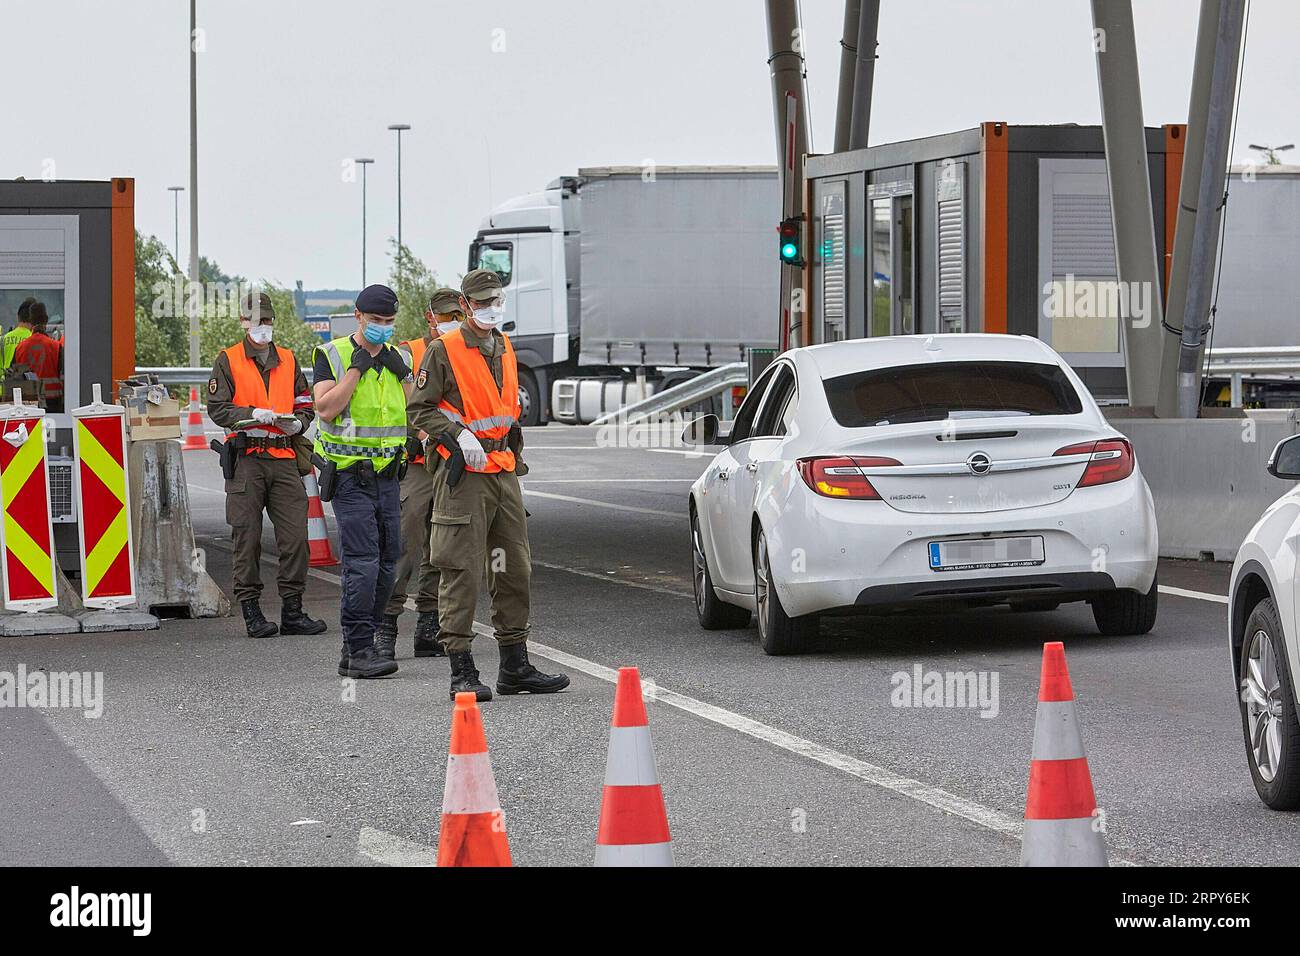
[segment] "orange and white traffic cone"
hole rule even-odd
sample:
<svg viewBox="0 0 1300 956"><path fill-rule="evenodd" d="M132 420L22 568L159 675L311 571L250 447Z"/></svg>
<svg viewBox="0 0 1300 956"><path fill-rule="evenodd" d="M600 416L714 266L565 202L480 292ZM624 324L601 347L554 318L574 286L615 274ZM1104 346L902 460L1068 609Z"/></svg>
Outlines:
<svg viewBox="0 0 1300 956"><path fill-rule="evenodd" d="M1026 806L1021 866L1107 866L1107 856L1092 781L1076 715L1074 697L1061 642L1045 643Z"/></svg>
<svg viewBox="0 0 1300 956"><path fill-rule="evenodd" d="M671 839L662 791L658 779L652 741L637 667L622 667L618 675L595 857L595 866L674 866Z"/></svg>
<svg viewBox="0 0 1300 956"><path fill-rule="evenodd" d="M192 386L187 421L184 450L208 450L209 446L203 425L202 414L199 404L197 387Z"/></svg>
<svg viewBox="0 0 1300 956"><path fill-rule="evenodd" d="M437 860L438 867L504 867L512 865L506 834L479 709L474 692L456 694L452 723Z"/></svg>
<svg viewBox="0 0 1300 956"><path fill-rule="evenodd" d="M326 523L316 474L314 468L301 478L308 498L308 517L307 522L309 553L309 566L313 567L336 566L339 561L333 550Z"/></svg>

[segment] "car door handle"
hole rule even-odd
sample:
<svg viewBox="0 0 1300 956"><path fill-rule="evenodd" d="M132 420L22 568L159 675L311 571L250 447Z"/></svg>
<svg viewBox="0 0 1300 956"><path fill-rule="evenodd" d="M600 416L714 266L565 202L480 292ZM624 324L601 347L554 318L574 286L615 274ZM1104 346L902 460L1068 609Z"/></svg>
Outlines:
<svg viewBox="0 0 1300 956"><path fill-rule="evenodd" d="M729 480L730 475L729 471L725 469L721 469L718 474L718 479L721 481L725 481Z"/></svg>
<svg viewBox="0 0 1300 956"><path fill-rule="evenodd" d="M751 472L751 473L756 472L758 466L756 462L747 463L745 467L746 471Z"/></svg>

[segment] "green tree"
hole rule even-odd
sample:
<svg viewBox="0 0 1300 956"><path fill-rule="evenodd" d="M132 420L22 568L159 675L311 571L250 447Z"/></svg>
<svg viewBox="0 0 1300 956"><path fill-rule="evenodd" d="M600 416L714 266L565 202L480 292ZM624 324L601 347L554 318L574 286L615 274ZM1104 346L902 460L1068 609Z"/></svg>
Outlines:
<svg viewBox="0 0 1300 956"><path fill-rule="evenodd" d="M432 293L439 285L436 273L430 269L403 244L399 247L395 239L390 241L394 251L389 283L399 299L398 313L395 322L395 339L401 342L423 336L427 332L428 324L424 316Z"/></svg>

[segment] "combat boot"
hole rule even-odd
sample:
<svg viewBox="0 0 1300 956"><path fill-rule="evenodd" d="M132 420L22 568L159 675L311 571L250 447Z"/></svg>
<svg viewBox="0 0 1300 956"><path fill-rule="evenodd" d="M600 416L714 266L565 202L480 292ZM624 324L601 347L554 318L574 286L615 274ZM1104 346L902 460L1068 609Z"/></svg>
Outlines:
<svg viewBox="0 0 1300 956"><path fill-rule="evenodd" d="M338 670L339 677L367 679L384 677L394 673L399 669L396 662L379 657L373 646L368 645L356 650L350 650L345 643L342 650Z"/></svg>
<svg viewBox="0 0 1300 956"><path fill-rule="evenodd" d="M398 616L385 614L382 623L375 625L374 642L375 650L378 656L389 661L395 660L396 646L398 631Z"/></svg>
<svg viewBox="0 0 1300 956"><path fill-rule="evenodd" d="M451 669L450 697L453 702L458 692L475 692L477 702L491 701L492 697L491 690L481 682L471 653L467 651L450 651L448 655Z"/></svg>
<svg viewBox="0 0 1300 956"><path fill-rule="evenodd" d="M554 693L567 687L570 682L569 676L563 674L549 675L540 672L529 662L525 642L500 648L501 656L496 689L500 695L511 695L525 692L537 694Z"/></svg>
<svg viewBox="0 0 1300 956"><path fill-rule="evenodd" d="M437 611L431 612L419 612L414 638L414 656L418 658L427 657L439 657L446 656L446 652L442 644L438 639L440 629Z"/></svg>
<svg viewBox="0 0 1300 956"><path fill-rule="evenodd" d="M257 639L275 637L279 632L277 625L267 620L261 610L259 600L255 598L242 601L241 608L246 627L247 637Z"/></svg>
<svg viewBox="0 0 1300 956"><path fill-rule="evenodd" d="M311 618L303 609L301 595L283 598L280 631L284 635L313 635L322 633L327 630L327 623L323 620Z"/></svg>

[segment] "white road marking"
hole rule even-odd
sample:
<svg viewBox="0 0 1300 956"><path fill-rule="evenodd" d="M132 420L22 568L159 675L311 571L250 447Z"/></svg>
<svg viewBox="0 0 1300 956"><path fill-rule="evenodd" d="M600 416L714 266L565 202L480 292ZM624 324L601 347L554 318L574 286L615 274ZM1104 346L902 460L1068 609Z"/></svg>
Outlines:
<svg viewBox="0 0 1300 956"><path fill-rule="evenodd" d="M436 849L372 827L362 826L358 836L358 853L382 865L401 867L435 867L437 854Z"/></svg>
<svg viewBox="0 0 1300 956"><path fill-rule="evenodd" d="M1159 585L1159 593L1200 600L1227 605L1229 600L1227 596L1206 592L1184 589L1171 586Z"/></svg>
<svg viewBox="0 0 1300 956"><path fill-rule="evenodd" d="M690 599L695 599L693 593L675 590L642 582L624 580L611 575L584 569L579 569L543 561L533 559L533 565L591 578L602 581L647 590L666 595Z"/></svg>
<svg viewBox="0 0 1300 956"><path fill-rule="evenodd" d="M716 724L930 806L988 829L1019 839L1022 829L1022 821L942 789L902 775L781 730L748 717L670 690L656 682L653 699ZM386 865L428 865L432 863L387 861L424 859L431 849L381 831L363 827L362 835L370 834L366 849L359 844L359 852ZM616 670L529 639L529 650L559 664L612 684L618 684ZM312 567L310 575L337 585L342 584L339 576ZM475 620L473 627L476 634L492 638L492 628ZM1119 857L1111 857L1111 865L1130 866L1132 862ZM607 580L616 580L591 572L576 572ZM633 586L651 587L632 582L618 581ZM415 610L413 600L408 599L406 607ZM264 555L263 561L274 562L273 558Z"/></svg>
<svg viewBox="0 0 1300 956"><path fill-rule="evenodd" d="M311 819L304 819L302 820L293 821L288 825L293 826L319 825L324 822Z"/></svg>
<svg viewBox="0 0 1300 956"><path fill-rule="evenodd" d="M533 491L524 486L523 491L526 495L588 505L616 510L669 517L680 520L685 520L687 514L682 513L624 505L547 492Z"/></svg>
<svg viewBox="0 0 1300 956"><path fill-rule="evenodd" d="M698 458L713 457L716 453L696 451L694 450L686 450L659 448L643 449L654 453L660 453L675 454Z"/></svg>
<svg viewBox="0 0 1300 956"><path fill-rule="evenodd" d="M225 496L226 492L223 490L212 489L205 486L196 484L191 482L187 482L187 487L196 490L206 493L216 495Z"/></svg>
<svg viewBox="0 0 1300 956"><path fill-rule="evenodd" d="M644 483L692 483L698 479L688 478L611 478L603 479L581 478L559 479L540 479L524 478L521 483L525 488L529 485L543 483L578 483L582 484L623 483L639 484Z"/></svg>

